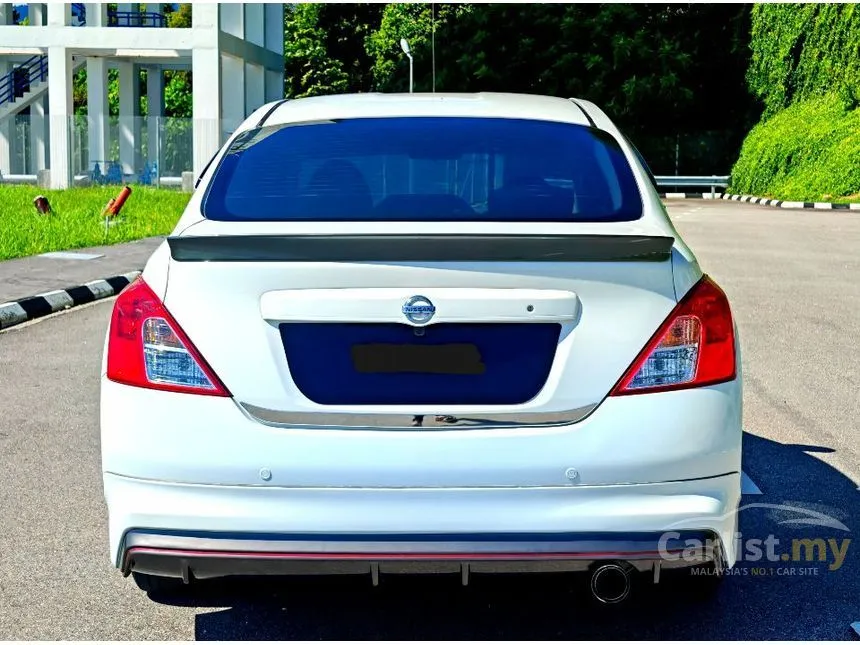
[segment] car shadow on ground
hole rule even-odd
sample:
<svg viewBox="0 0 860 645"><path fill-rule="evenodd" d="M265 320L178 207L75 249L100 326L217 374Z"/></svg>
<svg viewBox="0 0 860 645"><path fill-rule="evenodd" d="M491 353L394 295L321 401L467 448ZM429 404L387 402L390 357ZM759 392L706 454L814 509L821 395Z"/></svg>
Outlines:
<svg viewBox="0 0 860 645"><path fill-rule="evenodd" d="M385 639L389 640L446 639L837 639L850 638L849 623L860 618L856 600L860 595L857 548L849 544L842 567L831 571L829 561L795 562L752 560L740 562L715 595L705 596L685 577L664 574L661 584L654 586L644 574L627 602L613 606L599 606L590 596L586 574L474 576L469 587L462 587L458 576L382 576L376 589L367 577L238 579L201 582L192 595L154 601L198 608L194 633L198 639L238 640L303 639ZM810 453L831 451L823 447L784 445L746 433L744 468L765 494L743 497L739 528L744 539L775 536L787 552L792 538L852 538L860 499L857 484ZM805 514L799 508L834 519L829 527L794 523ZM809 570L790 575L788 568Z"/></svg>

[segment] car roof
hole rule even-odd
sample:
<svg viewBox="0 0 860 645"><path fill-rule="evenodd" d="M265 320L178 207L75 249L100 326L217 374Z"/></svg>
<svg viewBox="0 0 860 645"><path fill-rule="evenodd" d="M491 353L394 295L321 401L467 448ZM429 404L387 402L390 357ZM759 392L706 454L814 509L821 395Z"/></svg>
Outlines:
<svg viewBox="0 0 860 645"><path fill-rule="evenodd" d="M569 99L548 96L506 93L424 93L402 94L363 93L312 97L271 103L265 112L272 111L265 120L266 126L303 122L355 118L417 117L422 116L508 118L554 121L582 125L590 125L590 121L581 108Z"/></svg>

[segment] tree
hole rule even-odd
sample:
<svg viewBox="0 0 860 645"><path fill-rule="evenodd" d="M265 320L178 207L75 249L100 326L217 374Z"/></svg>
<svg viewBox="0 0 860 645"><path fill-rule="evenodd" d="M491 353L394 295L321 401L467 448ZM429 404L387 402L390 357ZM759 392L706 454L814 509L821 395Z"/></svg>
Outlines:
<svg viewBox="0 0 860 645"><path fill-rule="evenodd" d="M319 5L317 20L318 27L323 30L324 37L323 42L327 55L333 59L341 62L347 75L347 92L366 92L372 88L373 78L373 61L365 45L366 39L379 24L386 5L379 3L325 3Z"/></svg>
<svg viewBox="0 0 860 645"><path fill-rule="evenodd" d="M701 143L701 130L715 131L708 140L724 146L717 159L705 158L703 145L695 144L695 152L711 173L714 167L728 167L754 114L744 81L748 36L745 26L750 8L745 5L540 4L511 4L435 5L436 91L488 91L534 93L590 99L599 105L639 143L646 157L668 171L674 156L676 138L680 133ZM414 57L416 91L430 91L433 74L430 47L433 8L432 4L387 4L379 26L367 40L368 52L374 57L374 88L384 91L401 91L408 88L408 62L398 45L400 37L408 38Z"/></svg>
<svg viewBox="0 0 860 645"><path fill-rule="evenodd" d="M285 95L293 98L345 92L349 83L349 77L342 62L334 59L328 54L325 44L326 33L319 25L320 4L298 4L285 7L285 34L289 35L285 40Z"/></svg>
<svg viewBox="0 0 860 645"><path fill-rule="evenodd" d="M190 28L192 25L192 4L188 3L179 4L178 10L174 10L172 6L166 4L163 12L167 19L167 24L169 28Z"/></svg>
<svg viewBox="0 0 860 645"><path fill-rule="evenodd" d="M445 27L452 23L449 30L453 34L457 20L467 25L469 14L480 9L472 5L414 3L410 4L386 4L378 28L369 34L365 42L366 50L375 63L372 71L374 87L378 89L403 91L408 90L408 61L400 47L401 37L409 42L414 61L414 67L417 71L415 89L419 91L430 91L433 86L433 75L432 44L434 25L438 35L447 33ZM459 63L445 55L445 49L437 49L438 54L455 66ZM449 90L454 91L468 91L450 89L454 84L449 78ZM445 71L456 71L449 64Z"/></svg>
<svg viewBox="0 0 860 645"><path fill-rule="evenodd" d="M363 92L371 89L373 80L373 61L365 47L365 39L377 27L385 5L372 3L329 3L309 4L285 5L284 49L285 53L285 91L287 96L295 97L344 92Z"/></svg>

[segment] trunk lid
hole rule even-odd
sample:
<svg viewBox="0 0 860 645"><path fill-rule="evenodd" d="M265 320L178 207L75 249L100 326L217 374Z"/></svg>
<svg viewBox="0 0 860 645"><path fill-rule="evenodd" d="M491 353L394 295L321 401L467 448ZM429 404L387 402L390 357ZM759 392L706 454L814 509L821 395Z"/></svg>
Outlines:
<svg viewBox="0 0 860 645"><path fill-rule="evenodd" d="M172 255L164 303L239 403L265 422L310 425L408 426L415 415L466 415L477 421L496 418L572 421L583 416L601 402L676 303L670 255L673 238L640 222L585 225L459 223L454 237L445 223L339 223L337 236L323 223L231 223L204 221L169 240ZM373 415L386 415L389 423L376 422Z"/></svg>

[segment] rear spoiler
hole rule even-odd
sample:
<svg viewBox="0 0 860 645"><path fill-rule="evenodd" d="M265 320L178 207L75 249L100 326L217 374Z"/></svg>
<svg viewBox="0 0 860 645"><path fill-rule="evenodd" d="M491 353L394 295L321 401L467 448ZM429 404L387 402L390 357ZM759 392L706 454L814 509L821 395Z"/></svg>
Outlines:
<svg viewBox="0 0 860 645"><path fill-rule="evenodd" d="M663 261L669 259L674 237L631 235L398 235L272 235L167 237L173 260L181 262L469 262L562 262Z"/></svg>

